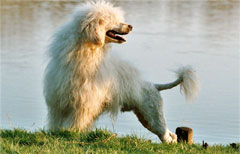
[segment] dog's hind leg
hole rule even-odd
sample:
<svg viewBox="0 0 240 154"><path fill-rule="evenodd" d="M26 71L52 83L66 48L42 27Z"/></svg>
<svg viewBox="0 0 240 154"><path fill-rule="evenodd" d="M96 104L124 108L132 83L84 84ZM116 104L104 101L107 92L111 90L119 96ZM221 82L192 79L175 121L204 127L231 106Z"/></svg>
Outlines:
<svg viewBox="0 0 240 154"><path fill-rule="evenodd" d="M161 141L169 143L170 142L176 142L177 140L177 136L173 133L168 130L165 120L163 112L163 105L161 97L157 90L152 86L146 86L148 87L144 89L144 94L143 98L144 102L141 103L134 107L133 110L139 120L142 124L142 125L155 134L159 137Z"/></svg>

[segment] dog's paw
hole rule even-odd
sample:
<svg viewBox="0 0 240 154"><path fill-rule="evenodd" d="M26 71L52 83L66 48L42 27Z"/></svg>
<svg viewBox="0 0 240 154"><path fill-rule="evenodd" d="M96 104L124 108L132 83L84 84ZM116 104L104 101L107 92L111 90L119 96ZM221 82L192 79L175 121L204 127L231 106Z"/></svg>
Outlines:
<svg viewBox="0 0 240 154"><path fill-rule="evenodd" d="M177 135L173 133L167 129L164 135L163 136L163 142L170 143L177 143Z"/></svg>

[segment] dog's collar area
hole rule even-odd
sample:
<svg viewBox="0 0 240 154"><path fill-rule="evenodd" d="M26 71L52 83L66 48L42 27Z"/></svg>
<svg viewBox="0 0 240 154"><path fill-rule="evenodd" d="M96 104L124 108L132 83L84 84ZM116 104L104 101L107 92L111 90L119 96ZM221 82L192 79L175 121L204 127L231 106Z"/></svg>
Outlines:
<svg viewBox="0 0 240 154"><path fill-rule="evenodd" d="M124 37L118 36L121 35L125 35L129 33L122 33L112 30L110 30L106 32L106 35L111 38L122 42L125 42L126 40ZM116 34L120 34L118 35Z"/></svg>

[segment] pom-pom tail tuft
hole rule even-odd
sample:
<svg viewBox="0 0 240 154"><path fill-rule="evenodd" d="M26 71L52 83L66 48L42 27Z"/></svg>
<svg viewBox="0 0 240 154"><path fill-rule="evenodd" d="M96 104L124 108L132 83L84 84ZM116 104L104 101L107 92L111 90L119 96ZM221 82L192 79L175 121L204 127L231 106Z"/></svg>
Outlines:
<svg viewBox="0 0 240 154"><path fill-rule="evenodd" d="M193 102L198 95L200 88L200 81L198 76L195 70L190 66L184 66L186 67L182 67L177 70L176 73L178 77L183 79L183 80L180 85L180 88L181 92L183 91L187 102Z"/></svg>

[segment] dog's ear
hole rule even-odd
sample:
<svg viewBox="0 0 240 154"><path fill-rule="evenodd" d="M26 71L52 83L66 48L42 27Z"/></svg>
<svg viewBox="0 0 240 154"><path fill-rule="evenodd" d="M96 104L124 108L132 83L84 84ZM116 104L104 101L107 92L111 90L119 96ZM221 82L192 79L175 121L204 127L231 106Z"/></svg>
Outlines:
<svg viewBox="0 0 240 154"><path fill-rule="evenodd" d="M81 29L81 34L82 32L86 40L90 42L95 44L99 44L101 43L100 32L100 26L101 26L99 21L97 20L93 20L88 23L86 23L82 25L83 27Z"/></svg>

